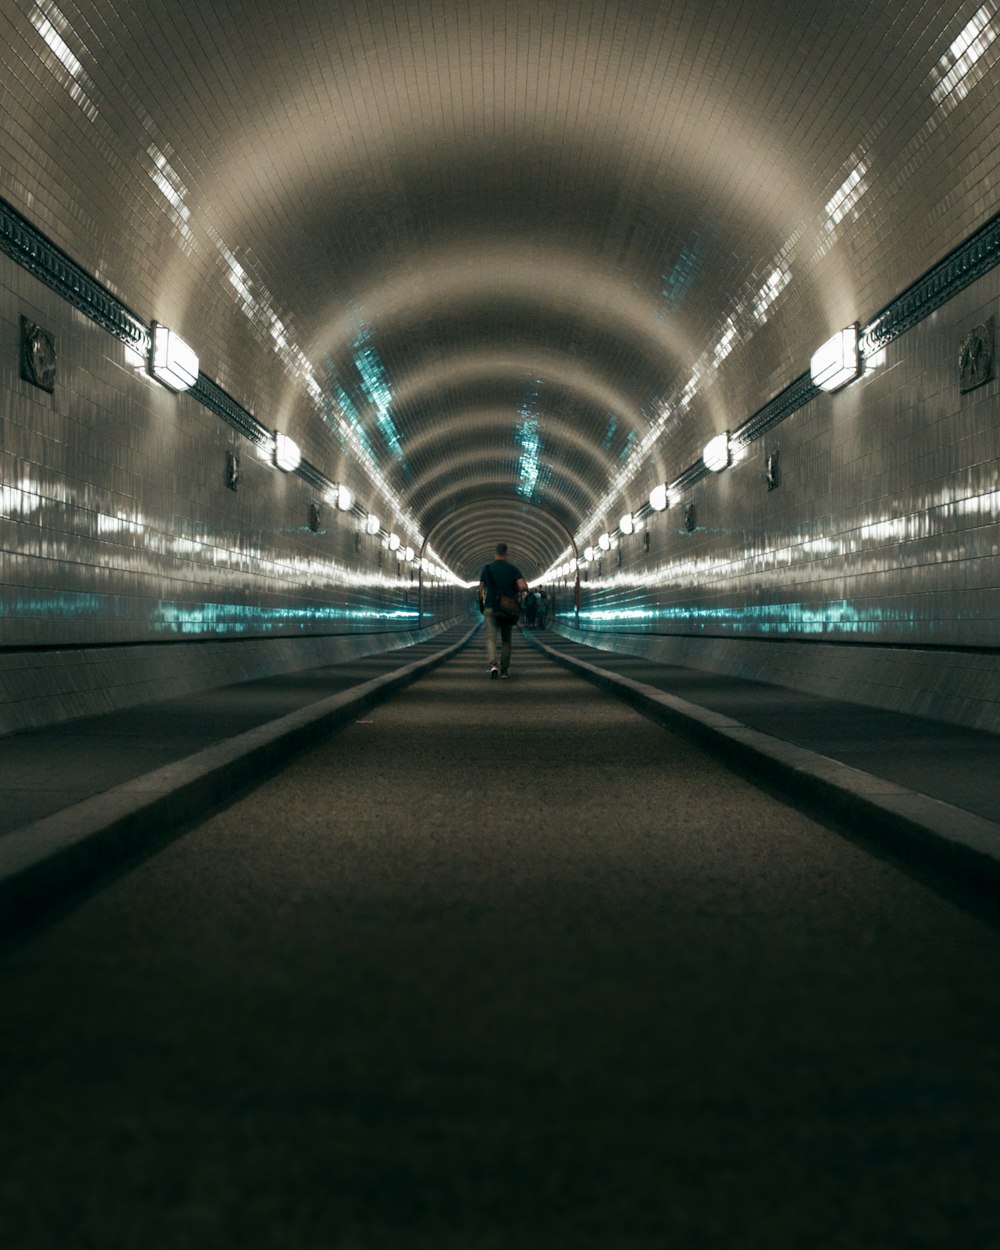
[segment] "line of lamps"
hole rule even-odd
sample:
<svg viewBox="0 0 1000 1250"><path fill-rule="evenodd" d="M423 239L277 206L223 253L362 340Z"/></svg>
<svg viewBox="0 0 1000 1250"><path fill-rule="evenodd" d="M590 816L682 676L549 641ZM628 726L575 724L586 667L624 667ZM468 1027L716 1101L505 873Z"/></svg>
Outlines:
<svg viewBox="0 0 1000 1250"><path fill-rule="evenodd" d="M833 335L810 358L810 376L816 386L827 392L839 390L860 375L862 366L859 342L859 327L857 322ZM149 366L151 375L175 393L192 388L198 378L199 360L193 349L168 327L153 322ZM732 462L729 430L710 439L702 450L702 461L709 472L723 472ZM274 437L274 463L283 472L293 472L299 467L302 457L300 447L286 434L276 431ZM556 571L563 575L573 572L583 563L590 563L612 548L613 540L609 531L599 535L597 545L585 549L582 560L571 560ZM649 508L655 512L664 511L672 501L669 485L662 483L653 488L648 497ZM392 531L383 542L385 547L411 562L415 559L414 548L402 546L400 536ZM344 511L350 511L355 503L353 493L345 485L338 485L329 501ZM619 531L626 536L637 532L644 524L639 515L628 512L619 519ZM377 535L381 529L379 517L367 513L364 528L369 535Z"/></svg>
<svg viewBox="0 0 1000 1250"><path fill-rule="evenodd" d="M859 325L855 323L834 335L810 357L810 376L814 385L826 392L837 391L860 376L862 369L860 348ZM701 458L706 469L717 474L731 465L732 459L729 430L713 437L704 447ZM599 560L614 546L614 538L610 532L603 532L599 537L595 546L586 547L580 559L571 559L554 570L556 576L568 576L586 564ZM649 509L660 513L679 501L679 494L665 482L652 488L648 498ZM642 514L627 512L619 520L618 530L623 536L639 532L644 526Z"/></svg>
<svg viewBox="0 0 1000 1250"><path fill-rule="evenodd" d="M172 330L154 321L151 328L151 344L149 358L149 372L160 383L175 393L186 391L196 384L199 374L199 358L196 352ZM278 469L287 473L293 472L301 465L302 455L299 445L289 436L279 431L274 431L273 462ZM354 508L355 498L353 493L345 484L337 484L326 494L326 501L337 506L339 510L349 512ZM399 558L412 563L417 556L412 546L403 547L400 536L393 532L387 535L383 545L392 552L399 552ZM377 515L369 513L365 515L365 533L374 536L381 532L381 522Z"/></svg>
<svg viewBox="0 0 1000 1250"><path fill-rule="evenodd" d="M837 391L861 375L862 367L859 338L859 325L855 323L834 335L810 357L810 376L814 385L827 392ZM710 439L702 450L702 462L710 472L722 472L733 462L729 430ZM662 511L669 505L668 488L662 484L652 491L649 498L650 507L655 511Z"/></svg>
<svg viewBox="0 0 1000 1250"><path fill-rule="evenodd" d="M826 392L835 392L860 376L862 369L858 323L854 324L838 332L828 340L810 357L810 376L814 385ZM702 450L702 462L709 471L718 473L726 469L733 462L729 430L710 439ZM650 507L655 511L663 511L669 504L668 490L665 485L654 488L649 497Z"/></svg>

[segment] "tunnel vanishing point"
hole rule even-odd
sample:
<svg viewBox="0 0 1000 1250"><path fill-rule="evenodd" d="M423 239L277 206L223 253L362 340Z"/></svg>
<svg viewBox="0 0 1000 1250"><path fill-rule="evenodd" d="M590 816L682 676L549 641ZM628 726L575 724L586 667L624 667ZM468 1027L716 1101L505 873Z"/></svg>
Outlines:
<svg viewBox="0 0 1000 1250"><path fill-rule="evenodd" d="M1 0L0 47L0 1248L29 1250L998 1250L1000 1180L1000 802L996 746L1000 723L1000 0ZM509 681L489 677L475 592L498 542L548 605L547 628L516 632Z"/></svg>
<svg viewBox="0 0 1000 1250"><path fill-rule="evenodd" d="M479 568L502 537L530 581L550 591L556 629L592 643L993 730L1000 726L995 319L1000 251L996 128L1000 19L994 0L979 4L507 3L293 3L279 21L266 6L17 0L3 8L0 179L3 405L0 415L0 675L8 674L0 731L36 726L163 693L389 646L466 617ZM95 678L93 647L115 660Z"/></svg>

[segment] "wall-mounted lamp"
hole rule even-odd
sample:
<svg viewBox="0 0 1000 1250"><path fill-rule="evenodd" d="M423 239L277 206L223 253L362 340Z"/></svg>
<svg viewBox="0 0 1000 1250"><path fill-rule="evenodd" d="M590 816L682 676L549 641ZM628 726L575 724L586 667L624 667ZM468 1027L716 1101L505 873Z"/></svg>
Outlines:
<svg viewBox="0 0 1000 1250"><path fill-rule="evenodd" d="M649 495L649 505L655 511L659 512L665 510L668 506L668 492L666 484L660 484L653 488Z"/></svg>
<svg viewBox="0 0 1000 1250"><path fill-rule="evenodd" d="M301 461L301 449L288 435L275 431L274 464L284 472L293 472L299 465Z"/></svg>
<svg viewBox="0 0 1000 1250"><path fill-rule="evenodd" d="M413 562L415 558L415 549L411 546L407 546L405 550L405 557L408 562Z"/></svg>
<svg viewBox="0 0 1000 1250"><path fill-rule="evenodd" d="M810 361L810 375L814 384L825 391L836 391L858 377L861 371L857 322L834 335L813 354Z"/></svg>
<svg viewBox="0 0 1000 1250"><path fill-rule="evenodd" d="M619 519L619 528L622 533L626 535L632 534L635 529L635 523L632 513L626 513Z"/></svg>
<svg viewBox="0 0 1000 1250"><path fill-rule="evenodd" d="M702 453L702 458L706 467L713 472L721 472L730 465L730 456L729 435L727 431L710 440L705 446Z"/></svg>
<svg viewBox="0 0 1000 1250"><path fill-rule="evenodd" d="M375 535L379 533L381 527L379 518L374 514L368 514L365 523L365 530L370 535Z"/></svg>
<svg viewBox="0 0 1000 1250"><path fill-rule="evenodd" d="M347 486L340 484L337 491L337 505L340 510L345 511L350 511L354 503L354 497L352 492Z"/></svg>
<svg viewBox="0 0 1000 1250"><path fill-rule="evenodd" d="M401 540L395 532L389 534L388 544L391 551L395 551L399 549Z"/></svg>
<svg viewBox="0 0 1000 1250"><path fill-rule="evenodd" d="M583 556L584 562L590 563L595 557L595 547L589 546L584 551Z"/></svg>
<svg viewBox="0 0 1000 1250"><path fill-rule="evenodd" d="M598 546L601 551L609 551L611 547L611 538L609 533L605 532L600 535L598 541Z"/></svg>
<svg viewBox="0 0 1000 1250"><path fill-rule="evenodd" d="M166 326L152 322L149 370L152 376L174 392L180 392L191 388L197 380L199 369L199 358L192 348Z"/></svg>

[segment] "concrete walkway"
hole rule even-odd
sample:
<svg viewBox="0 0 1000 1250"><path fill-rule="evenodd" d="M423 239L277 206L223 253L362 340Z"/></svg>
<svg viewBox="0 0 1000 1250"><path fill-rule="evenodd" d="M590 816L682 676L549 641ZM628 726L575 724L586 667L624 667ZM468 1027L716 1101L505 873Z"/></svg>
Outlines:
<svg viewBox="0 0 1000 1250"><path fill-rule="evenodd" d="M583 645L551 632L524 635L542 652L661 723L681 726L726 757L832 818L861 827L866 836L951 876L958 876L996 900L1000 892L1000 737L955 725L816 696L783 687L664 664Z"/></svg>
<svg viewBox="0 0 1000 1250"><path fill-rule="evenodd" d="M672 726L664 728L558 666L517 636L510 683L487 680L478 640L392 699L355 717L228 806L0 953L0 1208L4 1245L23 1250L219 1250L802 1250L993 1250L1000 1190L1000 935L995 912L963 906L778 800Z"/></svg>
<svg viewBox="0 0 1000 1250"><path fill-rule="evenodd" d="M157 846L303 749L440 664L468 642L475 624L456 626L421 645L348 663L237 685L0 738L0 934L15 929L105 870ZM726 757L835 819L862 827L866 836L947 875L962 877L995 898L1000 881L1000 738L959 727L589 648L548 630L514 635L665 725L676 725Z"/></svg>
<svg viewBox="0 0 1000 1250"><path fill-rule="evenodd" d="M290 755L331 732L431 670L463 646L474 627L463 623L416 645L344 663L229 686L5 736L0 741L0 936L39 915L49 906L132 855L147 853L284 762Z"/></svg>

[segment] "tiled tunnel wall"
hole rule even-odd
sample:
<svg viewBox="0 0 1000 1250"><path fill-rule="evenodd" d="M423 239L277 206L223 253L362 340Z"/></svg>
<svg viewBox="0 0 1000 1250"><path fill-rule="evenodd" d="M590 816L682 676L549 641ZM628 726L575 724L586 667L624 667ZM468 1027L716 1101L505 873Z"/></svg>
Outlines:
<svg viewBox="0 0 1000 1250"><path fill-rule="evenodd" d="M970 330L990 322L1000 308L1000 278L994 270L887 346L859 380L839 393L815 399L760 439L727 472L709 475L675 498L667 511L652 514L638 533L624 537L584 574L579 618L573 610L572 586L565 580L557 589L561 628L599 646L785 684L820 693L1000 730L1000 659L996 654L1000 616L1000 430L997 379L964 392L960 389L959 350ZM778 452L779 484L769 489L766 458Z"/></svg>
<svg viewBox="0 0 1000 1250"><path fill-rule="evenodd" d="M3 568L0 616L0 732L216 684L403 645L422 631L438 629L467 609L466 593L426 577L419 602L417 569L398 560L356 518L321 500L308 484L262 460L253 445L187 395L174 395L153 381L126 347L13 262L0 257L0 556ZM51 394L20 377L21 317L45 327L56 341L58 383ZM238 489L227 486L227 452L239 455Z"/></svg>
<svg viewBox="0 0 1000 1250"><path fill-rule="evenodd" d="M8 728L205 683L313 662L336 649L404 642L414 631L415 585L353 521L325 507L319 533L309 530L310 488L255 459L253 448L188 396L175 397L152 384L124 346L12 261L0 257L0 663ZM588 640L1000 730L996 508L998 464L997 381L960 394L956 361L963 336L994 313L1000 280L993 271L889 345L861 382L795 412L726 473L704 479L587 574L580 623ZM319 267L297 188L266 167L230 187L218 165L267 137L252 129L251 94L269 85L280 100L285 65L243 46L221 47L210 78L191 78L181 42L158 37L176 18L164 8L152 33L108 5L56 6L48 0L25 0L0 14L6 72L0 84L0 195L143 317L171 324L197 345L206 372L260 419L295 430L305 452L335 478L352 463L331 435L330 412L310 394L295 306L271 294L287 248L302 260L287 289L316 296L372 230L368 219L330 235L330 269ZM999 13L987 4L898 6L895 28L864 27L868 58L851 66L865 128L788 138L809 206L826 210L821 248L796 233L754 236L732 265L748 266L751 295L796 239L795 275L760 325L753 318L697 401L704 413L665 430L655 458L688 464L700 445L695 436L723 410L744 416L804 368L819 331L871 313L996 211ZM20 317L27 316L55 334L60 380L52 397L19 377ZM467 611L466 593L442 584L427 591L420 625L436 626ZM367 165L367 126L345 124L353 164ZM955 58L955 36L971 21L982 56ZM555 586L563 628L576 628L569 585ZM889 76L875 72L882 37L899 41ZM780 452L781 486L766 490L762 458ZM241 454L240 490L224 486L226 451ZM643 208L623 197L619 225L629 238ZM694 324L707 352L732 311L719 308L720 325ZM239 224L259 213L269 228L247 239ZM335 82L317 41L316 82ZM772 84L748 74L747 103ZM128 84L145 77L152 87L145 103ZM236 107L225 83L238 83L248 108ZM208 142L200 122L208 115L220 129ZM830 186L851 192L831 210ZM444 137L453 119L444 111L434 122ZM511 83L518 83L516 51L508 49ZM210 46L199 24L191 46Z"/></svg>
<svg viewBox="0 0 1000 1250"><path fill-rule="evenodd" d="M4 259L2 461L3 613L0 619L0 676L5 688L5 729L392 645L465 612L465 595L449 586L425 586L421 619L416 619L416 583L354 519L323 506L318 533L308 526L315 491L259 459L252 446L195 402L155 385L127 349L15 264ZM958 349L970 329L995 315L1000 277L994 270L887 347L861 380L838 394L819 397L776 427L727 472L704 478L588 570L577 620L568 583L555 588L561 626L601 645L1000 730L1000 665L993 651L1000 612L996 523L1000 453L996 379L963 394L959 386ZM51 395L19 377L20 317L36 321L55 334L61 383ZM242 476L235 492L225 484L226 451L240 454ZM781 482L768 490L764 460L778 451ZM201 639L180 651L137 644ZM237 648L204 639L249 639Z"/></svg>

